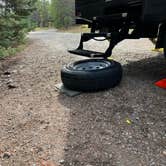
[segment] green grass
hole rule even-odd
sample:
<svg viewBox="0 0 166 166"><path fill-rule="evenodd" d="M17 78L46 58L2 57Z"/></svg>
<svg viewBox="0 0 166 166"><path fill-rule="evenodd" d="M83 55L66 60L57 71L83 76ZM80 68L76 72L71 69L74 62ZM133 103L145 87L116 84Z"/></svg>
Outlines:
<svg viewBox="0 0 166 166"><path fill-rule="evenodd" d="M49 27L38 27L33 30L36 31L48 30L51 28Z"/></svg>
<svg viewBox="0 0 166 166"><path fill-rule="evenodd" d="M25 43L23 44L22 44L14 48L12 47L7 48L7 49L3 47L0 46L0 58L8 57L9 56L13 56L17 54L17 53L22 51L22 49L23 51L26 46L26 43Z"/></svg>
<svg viewBox="0 0 166 166"><path fill-rule="evenodd" d="M90 32L90 30L87 25L80 25L82 26L78 25L74 25L76 26L72 26L66 29L64 28L58 29L58 31L63 32L76 33L84 33L82 32L86 33Z"/></svg>

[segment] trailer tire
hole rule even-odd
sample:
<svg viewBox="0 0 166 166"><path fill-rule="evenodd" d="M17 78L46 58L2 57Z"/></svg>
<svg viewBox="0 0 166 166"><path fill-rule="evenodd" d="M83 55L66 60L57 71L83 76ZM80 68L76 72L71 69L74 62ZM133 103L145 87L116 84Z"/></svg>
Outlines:
<svg viewBox="0 0 166 166"><path fill-rule="evenodd" d="M66 88L77 91L87 92L91 92L109 89L113 88L119 84L122 78L122 68L121 64L117 62L112 60L96 59L86 59L88 60L83 60L75 62L71 64L64 66L62 70L61 71L61 78L63 83Z"/></svg>

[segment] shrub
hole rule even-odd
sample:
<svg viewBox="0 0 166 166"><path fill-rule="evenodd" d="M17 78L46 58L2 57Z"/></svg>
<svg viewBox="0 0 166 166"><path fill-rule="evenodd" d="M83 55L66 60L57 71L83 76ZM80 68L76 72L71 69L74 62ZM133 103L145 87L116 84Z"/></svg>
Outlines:
<svg viewBox="0 0 166 166"><path fill-rule="evenodd" d="M5 2L3 8L5 10L0 10L0 52L0 56L5 56L9 54L15 53L16 50L18 50L14 48L17 47L17 46L25 41L26 33L30 30L32 30L32 24L34 28L34 25L31 21L29 16L30 14L33 10L34 2L35 4L36 0L18 0L16 1L10 0L6 1L3 2ZM2 9L2 6L0 6L0 9Z"/></svg>

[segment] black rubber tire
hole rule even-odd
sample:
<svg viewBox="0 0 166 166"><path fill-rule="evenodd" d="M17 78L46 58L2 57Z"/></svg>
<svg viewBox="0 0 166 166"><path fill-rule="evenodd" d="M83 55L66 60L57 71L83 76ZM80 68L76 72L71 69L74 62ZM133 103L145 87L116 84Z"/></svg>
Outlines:
<svg viewBox="0 0 166 166"><path fill-rule="evenodd" d="M61 78L63 83L66 88L77 91L87 92L91 92L109 89L112 88L113 88L119 84L122 78L122 68L121 64L117 62L112 60L96 59L86 59L88 60L84 60L78 61L63 67L63 68L61 71ZM102 69L97 68L92 70L80 70L77 68L75 68L79 65L88 65L88 63L102 63L107 65L102 68Z"/></svg>

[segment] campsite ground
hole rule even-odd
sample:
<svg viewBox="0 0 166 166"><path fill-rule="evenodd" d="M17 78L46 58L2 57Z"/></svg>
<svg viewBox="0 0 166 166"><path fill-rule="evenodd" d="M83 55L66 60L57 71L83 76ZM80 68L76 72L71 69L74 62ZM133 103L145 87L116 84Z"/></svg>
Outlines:
<svg viewBox="0 0 166 166"><path fill-rule="evenodd" d="M153 46L148 39L132 40L126 40L120 43L115 49L113 53L113 58L122 63L124 71L124 76L120 86L103 92L82 94L73 98L67 96L56 91L55 84L60 83L60 69L66 64L82 58L80 57L71 55L65 51L69 48L76 48L80 35L77 33L70 33L58 32L55 30L47 30L43 31L31 32L28 37L30 41L28 47L18 55L0 60L0 166L47 166L41 164L42 160L51 161L52 165L91 166L166 166L166 91L158 88L154 86L154 82L166 77L166 62L162 55L151 51ZM93 41L86 45L90 48L103 50L106 47L107 43L100 44Z"/></svg>

